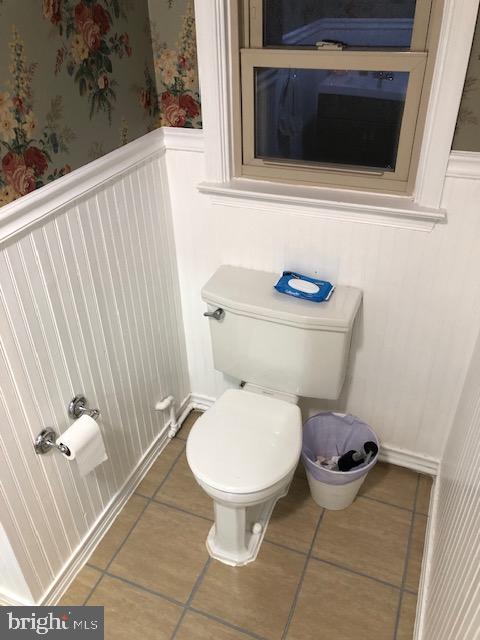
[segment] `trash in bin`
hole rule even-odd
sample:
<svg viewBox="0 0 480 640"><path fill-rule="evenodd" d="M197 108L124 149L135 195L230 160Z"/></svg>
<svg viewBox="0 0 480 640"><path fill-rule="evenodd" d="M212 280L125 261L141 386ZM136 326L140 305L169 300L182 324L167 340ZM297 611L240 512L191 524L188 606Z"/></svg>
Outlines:
<svg viewBox="0 0 480 640"><path fill-rule="evenodd" d="M302 457L313 499L322 507L333 510L339 510L348 507L354 500L369 471L377 463L379 442L375 433L369 426L354 416L328 412L313 416L306 421L303 428L303 436ZM353 461L354 453L363 451L365 457L358 465L346 471L337 470L342 457L347 454L344 460L346 466ZM330 461L330 468L317 463L318 458ZM336 457L336 465L332 467L332 462ZM369 451L371 456L367 461Z"/></svg>

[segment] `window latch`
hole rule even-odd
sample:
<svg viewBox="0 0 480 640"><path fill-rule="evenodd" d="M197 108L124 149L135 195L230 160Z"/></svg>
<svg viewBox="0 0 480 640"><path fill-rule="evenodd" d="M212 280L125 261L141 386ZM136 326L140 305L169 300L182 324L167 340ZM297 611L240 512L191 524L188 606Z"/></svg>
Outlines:
<svg viewBox="0 0 480 640"><path fill-rule="evenodd" d="M343 42L334 40L324 39L326 40L321 40L315 43L315 46L320 50L340 50L344 49L346 45Z"/></svg>

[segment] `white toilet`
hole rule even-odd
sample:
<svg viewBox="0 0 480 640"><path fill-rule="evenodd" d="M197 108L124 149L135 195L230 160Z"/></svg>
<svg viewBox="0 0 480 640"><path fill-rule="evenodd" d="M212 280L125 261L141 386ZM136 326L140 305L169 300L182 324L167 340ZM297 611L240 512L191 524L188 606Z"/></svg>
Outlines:
<svg viewBox="0 0 480 640"><path fill-rule="evenodd" d="M229 565L243 565L255 560L276 501L286 495L301 453L302 433L301 413L297 405L298 396L328 399L338 399L344 381L353 325L361 300L361 290L339 285L328 302L316 303L279 294L273 287L278 279L276 274L222 265L202 289L202 299L207 302L215 368L240 382L242 388L227 390L194 424L187 441L187 461L198 483L214 501L215 520L207 539L207 547L211 556Z"/></svg>

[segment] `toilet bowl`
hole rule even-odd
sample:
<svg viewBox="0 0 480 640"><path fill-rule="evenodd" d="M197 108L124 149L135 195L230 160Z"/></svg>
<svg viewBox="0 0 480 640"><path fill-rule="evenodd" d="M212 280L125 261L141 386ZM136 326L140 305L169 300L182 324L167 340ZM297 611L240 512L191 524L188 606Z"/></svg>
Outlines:
<svg viewBox="0 0 480 640"><path fill-rule="evenodd" d="M192 428L187 441L187 461L197 482L214 501L215 522L210 531L206 544L211 556L227 564L235 566L246 564L255 560L267 528L270 517L277 500L286 495L301 453L301 415L298 406L283 399L249 391L232 389L225 392L205 414L198 419Z"/></svg>

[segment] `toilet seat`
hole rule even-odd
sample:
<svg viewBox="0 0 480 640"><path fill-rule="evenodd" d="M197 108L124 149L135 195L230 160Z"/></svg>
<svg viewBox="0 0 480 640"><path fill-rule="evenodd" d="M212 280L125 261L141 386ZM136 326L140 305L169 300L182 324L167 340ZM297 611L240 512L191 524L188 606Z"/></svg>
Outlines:
<svg viewBox="0 0 480 640"><path fill-rule="evenodd" d="M216 490L234 494L246 494L261 491L280 481L293 471L300 457L302 439L301 414L298 406L282 400L242 390L230 389L223 394L208 411L197 420L189 434L186 451L188 463L196 478Z"/></svg>

